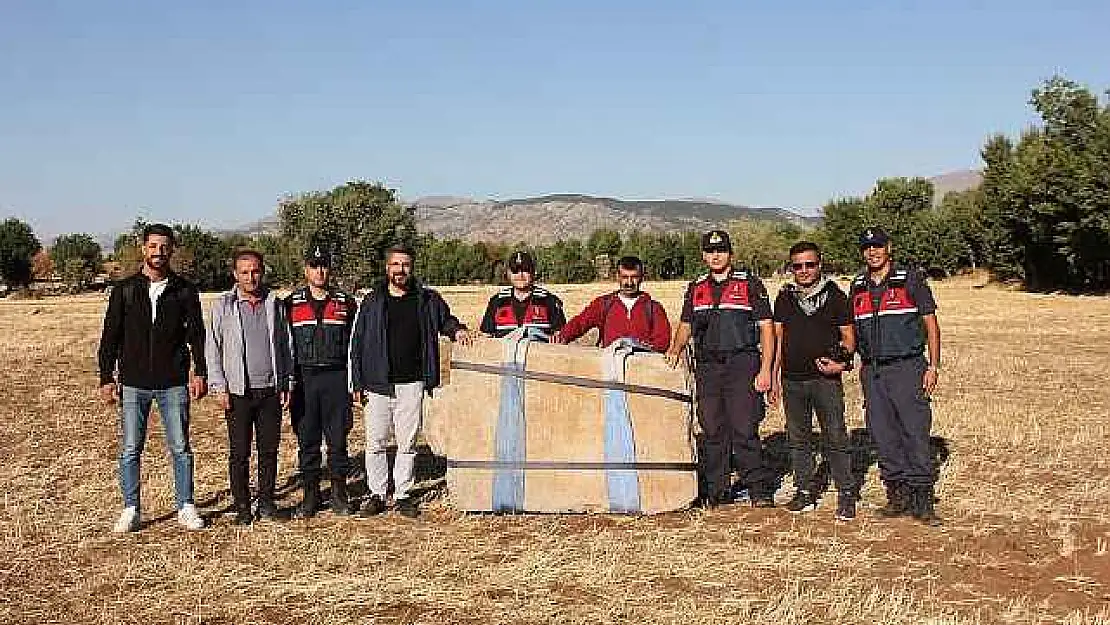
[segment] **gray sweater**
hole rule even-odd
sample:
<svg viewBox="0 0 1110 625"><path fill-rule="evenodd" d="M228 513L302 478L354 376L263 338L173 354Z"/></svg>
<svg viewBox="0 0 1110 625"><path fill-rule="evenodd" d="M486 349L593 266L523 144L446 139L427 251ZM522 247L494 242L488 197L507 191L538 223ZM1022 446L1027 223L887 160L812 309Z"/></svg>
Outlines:
<svg viewBox="0 0 1110 625"><path fill-rule="evenodd" d="M205 355L208 371L208 385L216 392L224 391L237 395L244 395L248 387L243 332L239 314L239 294L236 286L230 291L220 294L211 306L206 334ZM272 363L278 390L287 391L292 389L293 381L292 355L289 328L281 301L270 291L264 302L267 326L270 332Z"/></svg>

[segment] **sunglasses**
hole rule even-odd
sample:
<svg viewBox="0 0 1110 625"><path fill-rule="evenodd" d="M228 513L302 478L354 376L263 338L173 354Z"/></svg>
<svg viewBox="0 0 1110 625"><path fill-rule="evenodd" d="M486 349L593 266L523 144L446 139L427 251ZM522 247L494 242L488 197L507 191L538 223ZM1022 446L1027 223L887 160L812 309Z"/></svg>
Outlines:
<svg viewBox="0 0 1110 625"><path fill-rule="evenodd" d="M792 263L791 266L794 271L798 271L804 269L813 269L818 267L820 263L813 261L805 261L801 262Z"/></svg>

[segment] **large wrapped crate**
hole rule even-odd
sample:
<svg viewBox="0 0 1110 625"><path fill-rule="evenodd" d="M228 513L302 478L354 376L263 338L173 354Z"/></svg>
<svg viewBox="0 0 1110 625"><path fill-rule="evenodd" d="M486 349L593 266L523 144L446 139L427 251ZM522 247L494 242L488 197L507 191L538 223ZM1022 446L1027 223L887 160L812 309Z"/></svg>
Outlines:
<svg viewBox="0 0 1110 625"><path fill-rule="evenodd" d="M507 512L591 512L654 513L683 509L696 499L697 489L689 376L684 368L672 369L661 354L634 351L624 344L605 349L533 342L518 333L504 339L477 339L472 347L453 345L442 350L444 384L426 404L425 435L434 450L447 457L447 478L450 502L461 510Z"/></svg>

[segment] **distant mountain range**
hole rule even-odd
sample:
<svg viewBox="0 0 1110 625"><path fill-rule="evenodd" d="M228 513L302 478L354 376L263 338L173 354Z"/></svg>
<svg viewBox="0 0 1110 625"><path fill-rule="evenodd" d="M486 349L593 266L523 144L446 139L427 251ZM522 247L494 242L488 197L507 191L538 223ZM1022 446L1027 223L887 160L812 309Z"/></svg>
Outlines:
<svg viewBox="0 0 1110 625"><path fill-rule="evenodd" d="M705 200L625 200L576 194L555 194L538 197L495 201L479 201L455 198L420 198L410 204L415 208L418 227L421 231L434 233L438 237L504 242L550 243L560 239L584 239L597 229L611 229L625 233L636 230L651 232L700 231L722 226L734 219L747 218L794 223L804 228L812 227L818 220L782 208L772 207L752 207Z"/></svg>
<svg viewBox="0 0 1110 625"><path fill-rule="evenodd" d="M584 239L597 229L612 229L624 233L636 230L647 232L703 231L725 225L730 221L743 218L787 222L808 229L820 224L820 217L808 216L786 208L745 206L707 199L626 200L578 194L552 194L536 197L502 200L478 200L464 197L442 196L423 197L406 203L415 209L418 230L438 237L490 242L547 244L560 239ZM938 205L945 193L965 190L980 185L981 172L966 170L932 177ZM250 235L279 232L279 220L275 214L224 232ZM99 237L109 250L117 233Z"/></svg>
<svg viewBox="0 0 1110 625"><path fill-rule="evenodd" d="M789 222L804 228L813 227L820 219L802 215L783 208L742 206L708 200L625 200L576 194L554 194L538 197L503 200L482 200L444 196L429 196L406 202L415 209L418 231L439 237L491 242L547 244L560 239L586 239L594 230L611 229L624 233L636 230L647 232L702 231L725 225L731 220L743 218ZM272 216L232 230L244 234L276 233L279 228L278 217Z"/></svg>

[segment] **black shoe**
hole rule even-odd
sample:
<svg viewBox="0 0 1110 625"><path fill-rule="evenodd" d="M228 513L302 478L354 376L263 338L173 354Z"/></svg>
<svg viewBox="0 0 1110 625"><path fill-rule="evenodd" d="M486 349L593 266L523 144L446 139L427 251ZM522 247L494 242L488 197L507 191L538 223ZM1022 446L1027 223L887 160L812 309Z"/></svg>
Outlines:
<svg viewBox="0 0 1110 625"><path fill-rule="evenodd" d="M352 512L347 494L345 477L332 477L331 483L332 487L331 494L331 503L330 505L332 513L338 516L349 516Z"/></svg>
<svg viewBox="0 0 1110 625"><path fill-rule="evenodd" d="M817 506L816 500L812 494L806 491L801 490L797 490L790 502L786 504L785 508L789 513L796 514L808 512L815 510Z"/></svg>
<svg viewBox="0 0 1110 625"><path fill-rule="evenodd" d="M419 515L419 510L416 501L411 497L404 497L396 501L395 504L398 511L401 515L407 518L417 518Z"/></svg>
<svg viewBox="0 0 1110 625"><path fill-rule="evenodd" d="M277 520L278 508L271 498L260 498L257 507L257 516L259 520L270 521Z"/></svg>
<svg viewBox="0 0 1110 625"><path fill-rule="evenodd" d="M736 482L730 487L728 495L730 503L746 503L750 502L750 490L740 482Z"/></svg>
<svg viewBox="0 0 1110 625"><path fill-rule="evenodd" d="M933 527L937 527L942 525L942 521L935 511L935 500L933 487L929 486L923 487L914 487L911 492L912 502L912 514L914 518L928 526Z"/></svg>
<svg viewBox="0 0 1110 625"><path fill-rule="evenodd" d="M894 482L886 484L887 498L887 504L883 507L877 510L877 515L887 518L892 518L906 516L910 513L910 488L903 482Z"/></svg>
<svg viewBox="0 0 1110 625"><path fill-rule="evenodd" d="M715 509L726 504L731 503L731 497L727 494L706 495L701 500L702 507L706 509Z"/></svg>
<svg viewBox="0 0 1110 625"><path fill-rule="evenodd" d="M314 517L319 509L320 496L319 489L319 481L312 479L306 479L303 488L304 493L302 501L297 507L295 512L295 516L301 519L305 519Z"/></svg>
<svg viewBox="0 0 1110 625"><path fill-rule="evenodd" d="M253 522L254 517L249 503L245 505L236 505L236 513L234 521L234 524L242 526L249 525Z"/></svg>
<svg viewBox="0 0 1110 625"><path fill-rule="evenodd" d="M756 508L774 508L775 506L773 495L765 494L760 494L758 495L752 495L751 500L751 507Z"/></svg>
<svg viewBox="0 0 1110 625"><path fill-rule="evenodd" d="M385 503L381 496L373 495L366 500L358 514L359 518L370 518L384 513L386 509Z"/></svg>
<svg viewBox="0 0 1110 625"><path fill-rule="evenodd" d="M842 521L851 521L855 519L856 515L856 502L854 497L842 493L838 497L836 519Z"/></svg>

